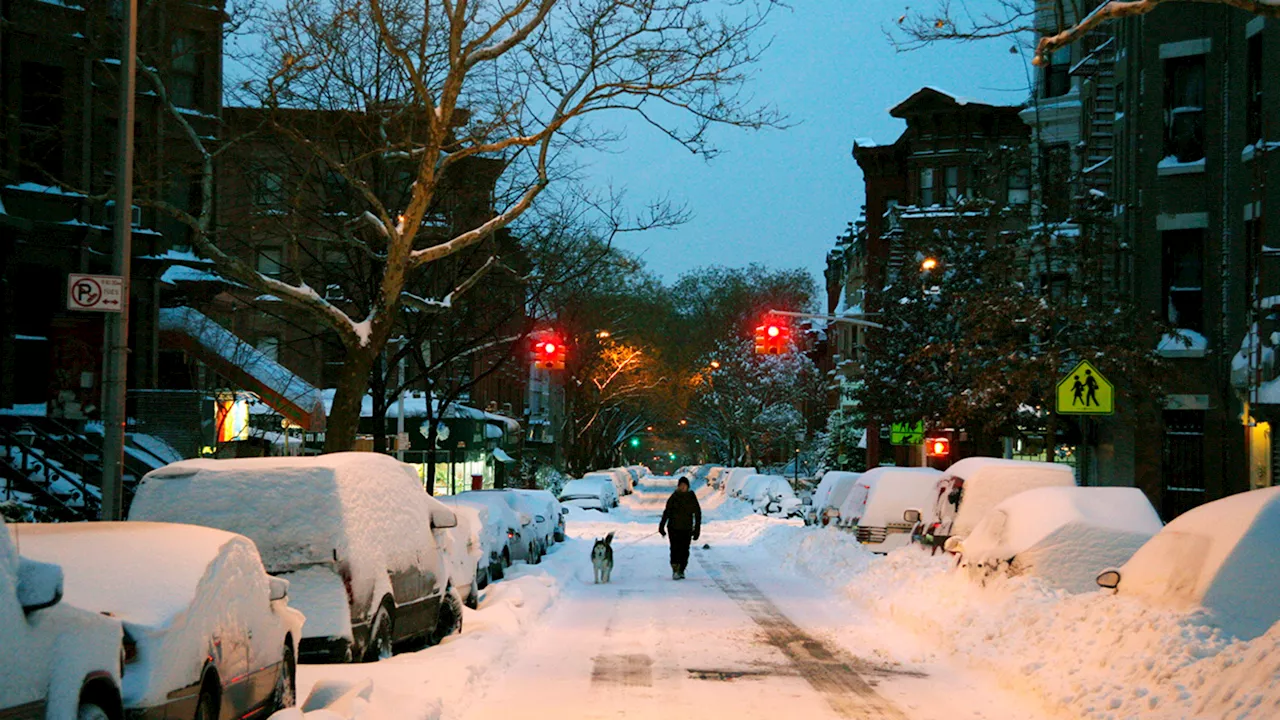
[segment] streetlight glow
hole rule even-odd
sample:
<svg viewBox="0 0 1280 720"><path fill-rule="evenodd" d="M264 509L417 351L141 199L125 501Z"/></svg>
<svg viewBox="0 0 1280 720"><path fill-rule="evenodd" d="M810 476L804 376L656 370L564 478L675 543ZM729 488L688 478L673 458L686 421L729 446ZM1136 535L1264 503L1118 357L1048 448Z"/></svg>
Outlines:
<svg viewBox="0 0 1280 720"><path fill-rule="evenodd" d="M938 264L938 262L936 258L929 257L924 260L921 265L922 271L930 271L936 268Z"/></svg>

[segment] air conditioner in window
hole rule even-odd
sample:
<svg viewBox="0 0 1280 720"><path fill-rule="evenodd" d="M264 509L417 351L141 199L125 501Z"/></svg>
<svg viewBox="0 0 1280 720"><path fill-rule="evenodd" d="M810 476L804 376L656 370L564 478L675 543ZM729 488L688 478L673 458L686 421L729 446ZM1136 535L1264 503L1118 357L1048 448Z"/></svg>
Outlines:
<svg viewBox="0 0 1280 720"><path fill-rule="evenodd" d="M105 224L108 226L114 226L115 218L115 208L116 204L113 200L105 202L106 216ZM131 208L131 223L132 227L141 227L141 207L134 205Z"/></svg>

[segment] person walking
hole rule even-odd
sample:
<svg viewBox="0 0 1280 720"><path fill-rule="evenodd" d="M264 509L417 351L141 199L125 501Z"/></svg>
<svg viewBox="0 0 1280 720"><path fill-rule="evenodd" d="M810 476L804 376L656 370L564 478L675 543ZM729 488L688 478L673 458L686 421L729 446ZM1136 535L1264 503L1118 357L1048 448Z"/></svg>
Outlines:
<svg viewBox="0 0 1280 720"><path fill-rule="evenodd" d="M699 539L701 520L701 509L696 495L690 491L690 482L685 476L678 479L676 490L668 499L660 523L658 532L665 537L669 536L670 548L670 560L673 581L684 579L688 562L691 541Z"/></svg>

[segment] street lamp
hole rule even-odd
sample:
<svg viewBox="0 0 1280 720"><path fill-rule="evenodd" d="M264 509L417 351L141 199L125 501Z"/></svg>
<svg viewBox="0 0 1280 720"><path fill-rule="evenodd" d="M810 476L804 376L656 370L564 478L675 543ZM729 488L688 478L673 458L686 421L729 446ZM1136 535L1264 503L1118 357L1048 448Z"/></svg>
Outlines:
<svg viewBox="0 0 1280 720"><path fill-rule="evenodd" d="M716 360L712 360L709 365L711 369L719 369L721 366L720 362Z"/></svg>
<svg viewBox="0 0 1280 720"><path fill-rule="evenodd" d="M938 259L931 257L929 257L924 259L921 265L921 270L927 272L935 269L938 265Z"/></svg>

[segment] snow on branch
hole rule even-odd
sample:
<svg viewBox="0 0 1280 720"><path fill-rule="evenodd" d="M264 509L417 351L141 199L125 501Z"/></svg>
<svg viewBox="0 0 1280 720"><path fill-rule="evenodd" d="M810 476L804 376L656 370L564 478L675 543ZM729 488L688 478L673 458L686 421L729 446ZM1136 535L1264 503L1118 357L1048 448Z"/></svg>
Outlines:
<svg viewBox="0 0 1280 720"><path fill-rule="evenodd" d="M1043 37L1039 40L1033 62L1036 66L1044 65L1052 52L1076 41L1101 24L1114 20L1144 15L1153 11L1162 5L1173 2L1192 2L1223 5L1243 10L1263 17L1280 18L1280 0L1111 0L1101 4L1077 23L1056 34Z"/></svg>

